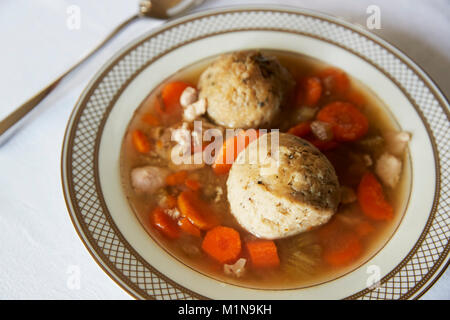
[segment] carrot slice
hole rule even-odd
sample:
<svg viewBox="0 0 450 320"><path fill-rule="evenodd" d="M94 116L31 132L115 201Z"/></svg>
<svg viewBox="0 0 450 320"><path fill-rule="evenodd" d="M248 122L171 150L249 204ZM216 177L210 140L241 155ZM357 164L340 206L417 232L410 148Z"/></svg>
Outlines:
<svg viewBox="0 0 450 320"><path fill-rule="evenodd" d="M132 133L132 141L135 148L138 152L143 153L147 153L149 152L151 148L150 143L146 136L142 131L138 130L134 130Z"/></svg>
<svg viewBox="0 0 450 320"><path fill-rule="evenodd" d="M322 93L322 85L321 80L317 77L307 77L300 80L298 86L297 102L297 106L305 106L312 107L316 105L319 101L321 97Z"/></svg>
<svg viewBox="0 0 450 320"><path fill-rule="evenodd" d="M354 141L362 137L367 133L369 125L367 118L355 107L351 103L341 102L332 102L327 105L318 112L317 119L331 124L334 136L337 141Z"/></svg>
<svg viewBox="0 0 450 320"><path fill-rule="evenodd" d="M329 242L329 246L325 247L323 253L323 259L329 264L333 266L341 266L346 265L353 261L361 255L362 247L359 238L355 234L351 233L341 233L333 239L333 241Z"/></svg>
<svg viewBox="0 0 450 320"><path fill-rule="evenodd" d="M241 242L239 233L235 230L231 228L222 226L217 226L207 232L204 239L202 243L202 249L211 257L221 263L230 263L235 261L239 256L241 252Z"/></svg>
<svg viewBox="0 0 450 320"><path fill-rule="evenodd" d="M310 106L314 106L317 104L321 97L322 93L322 85L320 79L316 77L308 77L305 81L305 105Z"/></svg>
<svg viewBox="0 0 450 320"><path fill-rule="evenodd" d="M185 180L185 185L190 189L194 191L196 191L200 189L201 185L198 181L194 179L189 179L189 178Z"/></svg>
<svg viewBox="0 0 450 320"><path fill-rule="evenodd" d="M293 127L288 130L288 133L292 134L301 138L303 138L308 135L311 131L310 122L308 121L306 122L302 122Z"/></svg>
<svg viewBox="0 0 450 320"><path fill-rule="evenodd" d="M350 86L350 81L348 77L345 72L336 68L331 67L323 70L318 75L322 82L324 86L325 90L333 94L344 95L349 90Z"/></svg>
<svg viewBox="0 0 450 320"><path fill-rule="evenodd" d="M185 82L178 81L168 83L164 86L161 92L162 98L164 105L163 112L167 114L172 114L181 109L180 100L181 95L184 90L191 85Z"/></svg>
<svg viewBox="0 0 450 320"><path fill-rule="evenodd" d="M212 209L206 202L201 199L196 192L189 190L180 193L178 197L178 207L182 216L188 218L191 223L197 227L202 230L208 230L219 224L216 218Z"/></svg>
<svg viewBox="0 0 450 320"><path fill-rule="evenodd" d="M331 150L339 146L339 143L335 141L325 141L318 139L308 139L308 141L321 151L324 151Z"/></svg>
<svg viewBox="0 0 450 320"><path fill-rule="evenodd" d="M142 121L152 126L156 126L160 125L160 122L157 117L151 114L147 113L142 116Z"/></svg>
<svg viewBox="0 0 450 320"><path fill-rule="evenodd" d="M179 228L176 222L163 211L165 210L159 207L158 207L153 210L151 218L152 218L152 223L154 227L160 231L166 236L172 239L175 239L179 237L180 233Z"/></svg>
<svg viewBox="0 0 450 320"><path fill-rule="evenodd" d="M223 174L227 174L231 168L232 164L237 157L236 155L238 135L227 139L223 144L221 149L216 157L212 166L214 172L219 175Z"/></svg>
<svg viewBox="0 0 450 320"><path fill-rule="evenodd" d="M187 171L181 170L183 171L178 171L171 174L166 177L166 184L170 186L174 186L183 184L185 182L187 175Z"/></svg>
<svg viewBox="0 0 450 320"><path fill-rule="evenodd" d="M379 183L377 179L372 173L368 172L362 178L358 188L357 194L359 203L364 214L370 218L376 220L391 220L393 217L393 209L391 205L386 201L381 184Z"/></svg>
<svg viewBox="0 0 450 320"><path fill-rule="evenodd" d="M232 165L241 151L245 149L250 143L258 138L260 134L259 130L254 130L254 132L248 130L246 131L240 131L237 135L227 139L224 143L215 160L212 166L215 173L219 175L228 173Z"/></svg>
<svg viewBox="0 0 450 320"><path fill-rule="evenodd" d="M256 241L247 242L246 247L253 267L260 268L271 268L278 267L280 263L279 257L277 252L277 248L274 241L266 240L254 240Z"/></svg>
<svg viewBox="0 0 450 320"><path fill-rule="evenodd" d="M182 230L188 234L192 235L196 237L200 237L201 235L201 231L189 221L189 219L182 217L178 222L178 224L181 230Z"/></svg>

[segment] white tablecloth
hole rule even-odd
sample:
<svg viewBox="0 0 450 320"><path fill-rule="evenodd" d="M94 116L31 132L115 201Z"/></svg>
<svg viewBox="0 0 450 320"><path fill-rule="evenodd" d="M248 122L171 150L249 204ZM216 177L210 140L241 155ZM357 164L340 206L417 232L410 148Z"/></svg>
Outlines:
<svg viewBox="0 0 450 320"><path fill-rule="evenodd" d="M66 124L73 106L88 82L106 60L131 40L161 23L149 19L139 21L129 27L94 57L68 76L40 105L32 120L6 144L0 147L0 299L130 299L129 295L111 280L93 260L78 237L69 218L63 197L60 179L60 160L61 146ZM0 39L2 43L0 54L0 119L56 77L98 42L121 21L134 13L137 7L137 0L59 0L5 0L0 2ZM450 79L448 75L450 54L450 3L446 0L425 1L421 0L340 0L293 0L263 1L209 0L200 9L236 4L272 3L306 7L344 18L348 21L365 25L367 17L366 8L373 3L381 8L381 29L374 32L399 47L428 72L446 94L450 94ZM447 271L423 298L450 299L450 272ZM81 10L80 28L73 30L67 27L68 9L72 5L77 5ZM76 274L80 275L79 282L73 280Z"/></svg>

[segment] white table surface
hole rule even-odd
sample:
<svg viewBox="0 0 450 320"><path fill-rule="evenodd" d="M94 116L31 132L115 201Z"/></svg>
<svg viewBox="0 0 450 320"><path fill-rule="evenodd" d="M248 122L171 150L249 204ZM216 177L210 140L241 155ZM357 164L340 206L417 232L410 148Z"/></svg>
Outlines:
<svg viewBox="0 0 450 320"><path fill-rule="evenodd" d="M77 99L88 82L101 66L117 51L134 38L157 26L160 22L149 19L140 21L130 26L94 57L68 76L39 106L32 119L4 145L0 149L0 299L132 299L129 295L111 280L93 260L79 238L72 225L63 198L60 177L60 156L63 137L67 121ZM48 83L97 43L118 23L135 12L137 5L137 0L2 0L0 4L0 37L2 44L0 52L0 119ZM397 46L423 67L437 83L446 95L450 95L450 78L448 74L450 63L450 1L446 0L340 0L291 0L263 1L209 0L200 9L236 4L255 4L262 3L285 4L304 7L343 17L348 21L365 25L367 17L366 8L373 3L381 8L381 29L374 32ZM448 270L425 295L423 299L450 299L450 273ZM81 10L80 30L71 30L65 25L68 17L67 7L77 5ZM79 285L73 285L71 275L79 272Z"/></svg>

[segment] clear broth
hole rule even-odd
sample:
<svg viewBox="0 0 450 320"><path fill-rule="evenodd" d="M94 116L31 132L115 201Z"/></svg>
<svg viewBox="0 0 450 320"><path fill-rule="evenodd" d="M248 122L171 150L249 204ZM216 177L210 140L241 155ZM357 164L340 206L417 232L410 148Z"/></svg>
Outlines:
<svg viewBox="0 0 450 320"><path fill-rule="evenodd" d="M139 106L130 122L121 150L121 175L125 193L134 212L150 236L168 252L188 267L216 279L240 286L262 289L290 289L311 286L335 279L359 267L377 253L390 239L401 220L409 199L411 167L408 154L404 154L402 174L399 184L393 189L385 189L385 195L394 209L394 219L387 222L373 222L374 231L363 240L363 252L358 259L346 266L337 268L328 265L320 259L320 253L315 252L317 245L316 234L318 229L285 239L275 241L280 252L281 266L275 270L262 270L252 269L239 279L225 275L222 266L205 255L199 258L188 255L183 248L183 241L200 246L200 240L185 237L175 240L169 240L152 227L149 216L156 203L153 195L138 195L134 192L130 182L130 172L133 168L149 164L149 158L134 152L129 133L135 129L146 130L140 120L142 116L152 110L156 95L161 85L149 94L148 98ZM363 110L369 121L369 131L368 136L387 131L398 131L399 127L387 108L371 90L355 79L350 77L352 87L363 96L366 101ZM311 57L289 52L261 50L277 57L295 78L304 75L314 74L318 70L330 66ZM237 229L243 238L249 235L237 223L231 215L226 197L226 176L216 176L208 165L194 173L202 180L221 187L224 192L221 202L213 206L222 213L222 224ZM161 83L178 80L196 84L200 75L207 65L217 57L211 57L181 70ZM311 259L314 263L305 262L305 266L293 269L283 265L284 251L289 252L288 248L294 244L305 253L306 260ZM341 183L347 180L342 173L349 167L346 149L339 152L332 152L328 157L335 167ZM356 203L349 205L341 205L334 217L352 217L363 214ZM288 122L290 117L289 113L280 115ZM349 179L345 184L354 186L355 183Z"/></svg>

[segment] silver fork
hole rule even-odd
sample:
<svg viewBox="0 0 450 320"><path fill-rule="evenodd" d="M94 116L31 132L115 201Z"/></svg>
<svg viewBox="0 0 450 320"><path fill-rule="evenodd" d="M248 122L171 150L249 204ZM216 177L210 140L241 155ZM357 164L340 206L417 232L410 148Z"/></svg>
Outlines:
<svg viewBox="0 0 450 320"><path fill-rule="evenodd" d="M62 79L79 66L86 60L93 55L129 24L141 18L146 18L169 19L180 15L190 9L201 4L204 0L142 0L139 4L139 9L137 13L124 21L113 30L106 38L74 65L52 82L23 104L16 109L0 122L0 144L2 144L21 126L25 119L25 116L31 112L58 84Z"/></svg>

